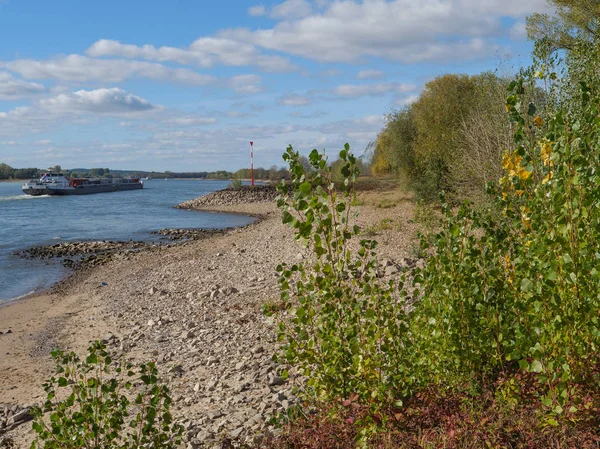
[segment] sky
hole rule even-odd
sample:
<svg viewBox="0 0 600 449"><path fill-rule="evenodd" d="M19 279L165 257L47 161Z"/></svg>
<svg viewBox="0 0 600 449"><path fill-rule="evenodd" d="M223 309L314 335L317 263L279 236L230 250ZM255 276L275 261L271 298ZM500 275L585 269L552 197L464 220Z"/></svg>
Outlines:
<svg viewBox="0 0 600 449"><path fill-rule="evenodd" d="M281 155L289 144L305 155L315 147L333 156L347 141L359 156L385 124L385 115L414 101L428 81L445 73L473 73L528 64L532 46L525 37L525 17L547 9L545 0L288 0L282 1L238 0L117 0L89 1L65 0L0 0L0 161L15 167L108 167L114 169L192 171L235 170L249 166L250 141L254 142L255 166L283 166Z"/></svg>

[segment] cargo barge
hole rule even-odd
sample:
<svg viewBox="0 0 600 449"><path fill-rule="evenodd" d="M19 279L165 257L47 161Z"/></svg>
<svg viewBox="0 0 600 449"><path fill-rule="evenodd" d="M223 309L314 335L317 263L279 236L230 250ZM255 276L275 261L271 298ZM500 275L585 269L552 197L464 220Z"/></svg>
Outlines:
<svg viewBox="0 0 600 449"><path fill-rule="evenodd" d="M75 195L101 193L130 190L143 189L143 181L138 178L79 178L69 179L62 173L47 172L38 180L30 180L21 187L25 194L34 196L49 195Z"/></svg>

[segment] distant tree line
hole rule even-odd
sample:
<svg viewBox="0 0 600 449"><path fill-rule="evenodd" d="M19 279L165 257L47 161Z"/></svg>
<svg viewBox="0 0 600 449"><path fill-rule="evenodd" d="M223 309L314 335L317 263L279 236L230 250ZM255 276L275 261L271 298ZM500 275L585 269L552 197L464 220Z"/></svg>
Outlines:
<svg viewBox="0 0 600 449"><path fill-rule="evenodd" d="M108 168L82 168L64 169L59 165L47 169L29 168L16 169L4 163L0 163L0 179L32 179L39 178L44 173L50 170L63 173L69 178L118 177L123 177L127 176L143 178L194 179L214 179L219 180L240 179L250 179L251 175L249 168L240 169L234 172L225 170L193 172L189 172L122 170L112 170ZM254 169L254 178L258 180L280 181L282 179L289 179L289 171L285 168L274 165L269 168L258 167ZM358 165L362 175L370 174L370 168L367 162L359 158ZM338 175L342 165L339 160L334 160L331 164L334 174L334 178ZM303 156L300 161L310 170L310 165L307 158Z"/></svg>
<svg viewBox="0 0 600 449"><path fill-rule="evenodd" d="M47 169L29 168L14 168L5 163L0 163L0 180L15 179L32 179L39 178L44 173L48 171L60 172L71 178L90 177L125 177L123 176L158 178L181 179L216 179L220 180L235 179L250 179L250 169L241 169L235 172L220 170L212 172L205 171L197 172L148 171L130 170L112 170L108 168L85 168L63 169L58 165ZM278 180L289 177L286 169L273 166L269 169L259 167L254 169L254 173L255 179L274 180Z"/></svg>

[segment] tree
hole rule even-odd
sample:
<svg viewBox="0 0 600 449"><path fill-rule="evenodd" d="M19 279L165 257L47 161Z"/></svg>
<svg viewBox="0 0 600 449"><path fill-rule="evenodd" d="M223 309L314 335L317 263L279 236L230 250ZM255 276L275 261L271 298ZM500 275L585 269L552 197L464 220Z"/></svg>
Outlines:
<svg viewBox="0 0 600 449"><path fill-rule="evenodd" d="M552 15L536 13L527 18L527 27L528 37L537 43L546 46L550 51L563 50L574 50L582 40L593 41L600 33L599 25L600 21L600 2L596 0L548 0L556 9L556 15Z"/></svg>
<svg viewBox="0 0 600 449"><path fill-rule="evenodd" d="M378 136L375 145L372 161L372 170L375 175L379 175L395 173L409 181L413 180L415 167L414 156L414 147L416 136L416 127L412 107L407 107L391 113L386 116L386 125L384 129Z"/></svg>
<svg viewBox="0 0 600 449"><path fill-rule="evenodd" d="M454 156L449 166L450 183L460 198L467 198L475 199L482 195L488 182L496 182L502 175L502 156L505 151L512 151L514 147L513 133L505 107L505 99L509 80L501 78L493 73L483 73L473 79L474 83L474 95L471 107L459 128Z"/></svg>
<svg viewBox="0 0 600 449"><path fill-rule="evenodd" d="M13 175L13 173L14 169L10 166L4 163L0 163L0 179L10 179Z"/></svg>
<svg viewBox="0 0 600 449"><path fill-rule="evenodd" d="M103 168L93 168L89 170L89 176L94 177L98 177L103 176L105 172Z"/></svg>

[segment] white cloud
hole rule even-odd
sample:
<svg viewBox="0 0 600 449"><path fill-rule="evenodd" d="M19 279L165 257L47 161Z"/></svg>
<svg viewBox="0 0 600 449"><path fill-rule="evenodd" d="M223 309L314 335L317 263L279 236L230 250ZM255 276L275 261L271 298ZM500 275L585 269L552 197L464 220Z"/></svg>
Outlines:
<svg viewBox="0 0 600 449"><path fill-rule="evenodd" d="M410 95L402 98L397 99L394 103L398 106L402 107L407 106L413 103L419 99L419 95L415 94L414 95Z"/></svg>
<svg viewBox="0 0 600 449"><path fill-rule="evenodd" d="M366 69L368 70L363 70L359 71L356 77L358 79L378 79L382 78L384 74L382 71L378 70L370 69Z"/></svg>
<svg viewBox="0 0 600 449"><path fill-rule="evenodd" d="M243 74L235 76L230 79L230 85L234 90L235 92L243 94L252 94L262 92L265 90L260 84L262 80L260 76L253 74Z"/></svg>
<svg viewBox="0 0 600 449"><path fill-rule="evenodd" d="M254 17L266 15L266 8L262 5L258 5L248 8L248 13L249 15Z"/></svg>
<svg viewBox="0 0 600 449"><path fill-rule="evenodd" d="M303 106L308 105L312 103L312 99L308 96L293 94L289 94L278 99L278 103L282 105L291 106Z"/></svg>
<svg viewBox="0 0 600 449"><path fill-rule="evenodd" d="M316 118L321 117L327 115L327 113L323 111L316 111L309 113L304 113L299 111L295 111L288 114L290 117L306 119L312 118Z"/></svg>
<svg viewBox="0 0 600 449"><path fill-rule="evenodd" d="M186 117L176 117L171 119L165 120L165 124L171 124L179 126L198 126L214 124L217 122L216 118L210 117L184 116Z"/></svg>
<svg viewBox="0 0 600 449"><path fill-rule="evenodd" d="M101 114L136 114L142 112L152 111L160 108L152 104L148 101L138 96L133 95L119 88L104 88L90 91L83 90L77 91L70 94L61 94L57 96L46 99L40 100L39 105L43 109L57 113L87 112Z"/></svg>
<svg viewBox="0 0 600 449"><path fill-rule="evenodd" d="M0 66L15 72L28 79L54 79L64 81L84 82L91 81L100 81L113 83L132 78L145 78L160 81L164 81L176 84L205 85L213 83L217 80L212 76L201 74L188 69L168 67L162 64L121 59L97 59L79 55L73 54L67 56L46 60L40 60L24 59L7 62L0 62Z"/></svg>
<svg viewBox="0 0 600 449"><path fill-rule="evenodd" d="M402 62L469 60L488 55L497 49L496 40L503 31L502 18L508 17L519 19L546 8L546 0L533 0L526 2L519 0L507 0L503 2L492 0L399 0L392 1L374 0L355 1L347 0L331 3L322 11L297 20L288 19L269 29L252 30L241 28L221 31L217 36L256 45L266 49L284 52L324 62L355 62L364 57L381 57Z"/></svg>
<svg viewBox="0 0 600 449"><path fill-rule="evenodd" d="M16 100L34 95L43 93L45 91L45 87L41 84L29 82L14 78L10 73L4 72L0 72L0 100Z"/></svg>
<svg viewBox="0 0 600 449"><path fill-rule="evenodd" d="M305 17L311 14L312 10L312 6L308 1L304 0L287 0L272 8L270 16L277 19L285 19L283 20L295 19Z"/></svg>
<svg viewBox="0 0 600 449"><path fill-rule="evenodd" d="M509 33L512 40L515 41L525 40L527 37L526 23L523 21L517 21L511 28Z"/></svg>
<svg viewBox="0 0 600 449"><path fill-rule="evenodd" d="M182 48L163 46L158 48L152 45L146 45L140 46L120 43L119 41L103 39L96 42L86 50L86 54L91 57L101 57L108 56L164 62L168 61L205 68L209 68L219 64L236 67L243 66L255 66L267 72L288 72L296 69L289 59L278 55L265 55L254 45L237 40L220 37L201 37L193 42L188 48Z"/></svg>
<svg viewBox="0 0 600 449"><path fill-rule="evenodd" d="M61 94L39 100L28 106L20 106L5 112L0 112L0 135L29 135L50 131L56 131L65 126L84 126L96 123L104 116L139 118L146 117L152 113L161 111L163 107L154 105L142 98L131 94L118 88L109 89L83 90L67 94Z"/></svg>
<svg viewBox="0 0 600 449"><path fill-rule="evenodd" d="M332 92L336 95L343 96L353 97L371 95L380 95L390 93L405 93L413 90L417 87L412 84L399 83L393 82L386 83L366 84L352 84L340 85L334 88Z"/></svg>

